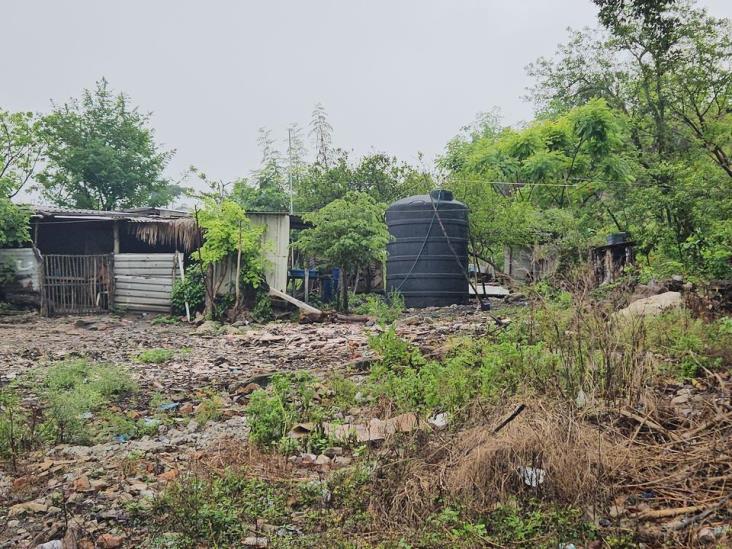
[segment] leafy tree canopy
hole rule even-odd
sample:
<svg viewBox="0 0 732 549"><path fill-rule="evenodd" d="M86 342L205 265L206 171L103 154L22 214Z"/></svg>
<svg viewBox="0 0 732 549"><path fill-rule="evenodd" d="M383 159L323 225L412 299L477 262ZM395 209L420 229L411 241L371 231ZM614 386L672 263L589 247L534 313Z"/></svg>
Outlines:
<svg viewBox="0 0 732 549"><path fill-rule="evenodd" d="M378 202L388 203L413 194L420 194L434 187L432 179L429 175L392 156L381 153L374 153L363 157L356 163L351 162L347 152L340 150L331 156L331 161L327 166L317 161L306 168L295 184L295 211L306 212L314 211L339 198L343 198L350 192L354 191L367 194Z"/></svg>
<svg viewBox="0 0 732 549"><path fill-rule="evenodd" d="M632 163L625 152L623 120L601 98L576 108L561 116L539 120L521 130L494 126L451 141L445 155L437 162L449 173L447 185L469 206L473 249L481 257L499 262L504 246L520 246L555 241L576 252L606 228L610 220L606 208L606 191L611 185L608 181L630 178Z"/></svg>
<svg viewBox="0 0 732 549"><path fill-rule="evenodd" d="M43 157L44 146L39 134L39 122L37 117L31 113L11 113L0 109L0 248L20 244L28 240L29 236L28 230L29 212L24 208L19 207L11 201L26 185L31 179L39 162Z"/></svg>
<svg viewBox="0 0 732 549"><path fill-rule="evenodd" d="M44 120L43 129L48 146L48 165L39 178L43 188L43 195L60 206L108 210L145 206L160 206L169 204L180 189L170 183L163 175L163 171L173 153L169 151L161 151L149 126L149 116L130 106L129 98L124 94L114 95L105 79L101 79L94 90L85 90L80 100L75 99L53 110Z"/></svg>
<svg viewBox="0 0 732 549"><path fill-rule="evenodd" d="M45 148L40 133L40 119L32 113L21 112L11 113L0 109L0 190L2 195L11 198L17 195L32 178L39 163L43 158Z"/></svg>
<svg viewBox="0 0 732 549"><path fill-rule="evenodd" d="M530 65L529 72L535 80L532 96L540 110L536 121L522 130L502 129L491 116L450 142L438 164L447 172L447 182L471 207L474 249L498 257L503 244L536 242L548 238L566 248L570 243L584 249L615 229L630 232L644 258L643 269L660 276L679 272L710 277L732 277L732 244L729 220L732 215L732 39L729 20L714 18L691 2L679 0L596 0L600 29L574 32L553 58L543 58Z"/></svg>

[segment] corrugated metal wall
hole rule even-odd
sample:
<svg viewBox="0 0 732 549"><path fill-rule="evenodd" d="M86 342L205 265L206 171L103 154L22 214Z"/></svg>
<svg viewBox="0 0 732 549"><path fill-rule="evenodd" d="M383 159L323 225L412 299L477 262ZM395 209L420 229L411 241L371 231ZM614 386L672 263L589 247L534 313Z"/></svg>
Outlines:
<svg viewBox="0 0 732 549"><path fill-rule="evenodd" d="M15 272L16 280L20 286L31 291L40 291L39 262L34 253L33 248L19 248L17 249L0 249L0 265L9 265Z"/></svg>
<svg viewBox="0 0 732 549"><path fill-rule="evenodd" d="M16 249L0 249L0 266L10 266L16 274L14 280L4 285L1 292L6 300L17 305L31 305L38 306L41 302L40 262L32 248L20 248Z"/></svg>
<svg viewBox="0 0 732 549"><path fill-rule="evenodd" d="M115 254L114 259L115 287L115 307L124 310L170 313L171 308L171 293L176 274L176 257L174 253L158 253L154 254Z"/></svg>

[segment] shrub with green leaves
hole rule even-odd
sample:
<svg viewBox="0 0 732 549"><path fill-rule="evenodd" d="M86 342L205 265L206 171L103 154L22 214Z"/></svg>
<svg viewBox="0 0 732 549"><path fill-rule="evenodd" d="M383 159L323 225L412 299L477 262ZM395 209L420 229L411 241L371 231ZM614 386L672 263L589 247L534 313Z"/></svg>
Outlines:
<svg viewBox="0 0 732 549"><path fill-rule="evenodd" d="M249 534L250 524L262 519L270 524L279 524L285 516L287 496L287 485L249 477L232 471L228 471L207 478L188 476L168 486L161 496L153 501L150 513L154 529L166 533L166 537L175 537L176 547L197 547L202 545L218 547L230 547L239 546L243 538Z"/></svg>
<svg viewBox="0 0 732 549"><path fill-rule="evenodd" d="M195 419L200 425L204 425L209 421L219 420L222 414L223 401L220 395L214 392L210 392L199 404L196 409Z"/></svg>
<svg viewBox="0 0 732 549"><path fill-rule="evenodd" d="M655 353L665 359L665 370L681 378L695 377L703 368L716 369L732 356L729 350L732 346L732 334L727 328L730 319L723 319L710 323L692 317L689 311L682 309L667 312L645 320L648 344Z"/></svg>
<svg viewBox="0 0 732 549"><path fill-rule="evenodd" d="M441 411L457 412L477 396L493 400L505 393L511 394L517 390L520 384L541 386L556 370L556 356L547 351L541 342L533 344L519 342L515 340L520 334L505 334L501 337L477 339L464 338L454 343L452 350L443 361L427 360L417 348L400 338L393 327L369 339L370 346L382 357L371 369L370 380L370 389L372 396L389 398L400 410L428 412Z"/></svg>
<svg viewBox="0 0 732 549"><path fill-rule="evenodd" d="M272 309L272 300L268 293L257 289L255 303L251 311L252 318L257 322L262 323L266 322L272 319L273 314Z"/></svg>
<svg viewBox="0 0 732 549"><path fill-rule="evenodd" d="M162 315L154 318L151 322L152 325L174 325L179 323L179 318L175 316Z"/></svg>
<svg viewBox="0 0 732 549"><path fill-rule="evenodd" d="M313 376L305 371L291 374L276 374L272 377L271 385L267 390L263 389L255 391L251 396L246 411L252 441L263 446L270 446L274 444L280 444L287 448L289 442L282 442L296 422L313 422L320 425L324 418L324 410L313 401L316 395ZM314 436L322 435L322 429L316 429Z"/></svg>
<svg viewBox="0 0 732 549"><path fill-rule="evenodd" d="M176 280L173 285L171 297L172 310L174 314L182 315L186 313L185 303L188 303L191 314L195 314L196 312L203 311L205 302L205 292L204 275L198 265L193 265L186 269L184 280Z"/></svg>

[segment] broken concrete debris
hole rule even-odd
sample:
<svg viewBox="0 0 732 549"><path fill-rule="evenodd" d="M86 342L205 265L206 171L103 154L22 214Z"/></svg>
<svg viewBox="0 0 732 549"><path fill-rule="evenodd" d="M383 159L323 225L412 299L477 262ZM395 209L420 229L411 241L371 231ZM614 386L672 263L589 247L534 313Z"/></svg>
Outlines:
<svg viewBox="0 0 732 549"><path fill-rule="evenodd" d="M345 440L355 439L358 443L383 441L388 436L399 432L404 433L411 432L423 424L415 413L406 413L384 420L373 418L368 422L355 424L347 423L342 424L326 423L321 426L325 434L337 440ZM312 432L318 427L313 423L301 423L294 426L289 435L295 438L302 438Z"/></svg>
<svg viewBox="0 0 732 549"><path fill-rule="evenodd" d="M620 316L628 318L634 316L640 316L655 315L667 310L680 307L683 303L681 292L670 291L633 301L630 305L616 313Z"/></svg>

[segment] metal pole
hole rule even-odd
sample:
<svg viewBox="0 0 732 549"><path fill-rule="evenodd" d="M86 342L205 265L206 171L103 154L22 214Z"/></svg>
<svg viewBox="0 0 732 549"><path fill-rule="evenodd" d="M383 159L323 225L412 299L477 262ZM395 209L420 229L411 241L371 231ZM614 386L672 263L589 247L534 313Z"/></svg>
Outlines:
<svg viewBox="0 0 732 549"><path fill-rule="evenodd" d="M289 191L289 212L291 216L293 213L293 181L292 176L293 162L292 139L292 129L288 127L288 148L289 164L288 168Z"/></svg>

